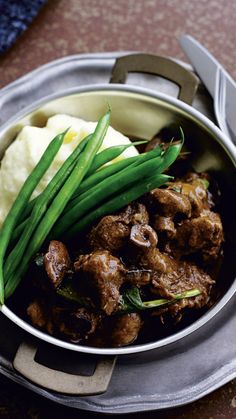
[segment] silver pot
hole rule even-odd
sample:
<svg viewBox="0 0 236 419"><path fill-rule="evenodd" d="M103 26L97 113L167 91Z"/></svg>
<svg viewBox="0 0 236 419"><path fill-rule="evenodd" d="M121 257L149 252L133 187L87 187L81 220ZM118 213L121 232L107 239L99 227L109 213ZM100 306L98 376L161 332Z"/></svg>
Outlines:
<svg viewBox="0 0 236 419"><path fill-rule="evenodd" d="M0 154L4 151L24 125L44 126L48 118L57 113L66 113L89 120L96 120L106 111L108 102L112 110L111 125L116 129L131 137L150 138L161 129L173 123L182 126L186 136L186 145L192 151L193 161L193 167L198 171L212 171L219 180L223 193L224 208L223 209L226 233L226 251L223 283L221 299L205 314L192 324L179 332L160 340L148 343L120 348L97 348L72 344L56 338L38 330L22 319L7 303L1 307L2 313L23 329L32 335L42 340L69 350L100 355L120 355L137 353L165 346L173 343L196 331L220 311L232 296L236 290L235 273L236 267L233 263L234 236L233 225L235 225L233 208L236 179L235 167L236 163L236 149L230 140L218 129L216 125L190 105L194 97L198 84L197 78L178 64L168 59L143 54L135 56L119 58L114 66L111 84L86 86L86 87L69 89L58 95L52 95L32 104L6 123L0 130ZM50 388L61 392L74 393L73 383L70 376L70 383L64 376L64 385L58 387L57 377L54 370L54 378L46 371L40 370L34 361L35 347L28 344L22 344L18 350L14 364L17 369L28 378L46 387L50 384ZM179 100L162 93L156 93L146 88L117 84L124 82L129 71L142 71L148 73L161 75L176 82L180 87ZM115 360L107 357L98 364L91 386L83 383L83 394L103 392L109 383ZM53 379L56 385L51 385ZM100 387L97 385L100 379Z"/></svg>

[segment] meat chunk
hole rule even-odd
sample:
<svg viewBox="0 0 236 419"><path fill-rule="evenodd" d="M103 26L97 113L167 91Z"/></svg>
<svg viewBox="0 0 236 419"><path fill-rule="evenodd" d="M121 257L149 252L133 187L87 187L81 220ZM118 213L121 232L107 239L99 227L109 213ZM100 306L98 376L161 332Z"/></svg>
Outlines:
<svg viewBox="0 0 236 419"><path fill-rule="evenodd" d="M165 298L174 298L175 295L195 288L200 290L201 294L193 298L181 300L180 308L187 307L201 307L208 303L211 286L214 282L209 275L204 272L194 264L189 262L176 260L169 256L160 252L156 247L149 249L141 255L139 262L144 268L152 270L152 275L151 282L153 286L153 291Z"/></svg>
<svg viewBox="0 0 236 419"><path fill-rule="evenodd" d="M30 318L32 324L37 328L45 330L50 334L53 334L54 330L50 311L43 302L36 300L32 302L28 306L27 310L27 314Z"/></svg>
<svg viewBox="0 0 236 419"><path fill-rule="evenodd" d="M204 211L199 217L188 220L184 220L181 224L177 229L176 242L176 249L175 253L186 255L197 252L201 252L204 261L209 261L218 257L219 253L223 240L223 229L220 217L218 214L211 211Z"/></svg>
<svg viewBox="0 0 236 419"><path fill-rule="evenodd" d="M94 333L101 319L101 316L85 308L80 308L72 310L63 308L65 307L52 307L52 318L53 324L57 334L62 337L74 343L78 343L81 341L87 340L90 335Z"/></svg>
<svg viewBox="0 0 236 419"><path fill-rule="evenodd" d="M162 144L162 140L160 136L156 135L149 141L148 142L145 148L145 153L149 151L153 150L158 147Z"/></svg>
<svg viewBox="0 0 236 419"><path fill-rule="evenodd" d="M161 215L168 217L173 217L177 214L180 214L188 218L191 216L191 205L189 199L184 195L173 190L167 189L157 189L159 188L153 190L149 193L148 198L150 200L151 206L155 211Z"/></svg>
<svg viewBox="0 0 236 419"><path fill-rule="evenodd" d="M139 314L135 313L131 313L129 314L125 314L118 316L115 320L112 330L111 334L111 338L112 346L116 347L129 345L135 341L141 328L142 324L141 318L140 318Z"/></svg>
<svg viewBox="0 0 236 419"><path fill-rule="evenodd" d="M150 283L152 275L152 270L148 269L131 269L126 272L126 282L132 284L132 285L141 286L147 285Z"/></svg>
<svg viewBox="0 0 236 419"><path fill-rule="evenodd" d="M133 202L133 203L128 205L123 212L120 213L120 219L122 219L125 223L129 225L140 224L148 224L149 222L149 216L146 208L145 205L137 202Z"/></svg>
<svg viewBox="0 0 236 419"><path fill-rule="evenodd" d="M211 202L208 201L208 197L207 190L204 184L204 180L196 174L189 174L184 180L180 180L175 182L171 184L171 188L175 188L179 190L181 194L188 198L190 202L191 206L191 213L192 217L196 217L200 215L203 210L210 208Z"/></svg>
<svg viewBox="0 0 236 419"><path fill-rule="evenodd" d="M209 209L212 204L209 200L209 196L205 184L206 179L202 178L196 174L190 174L184 178L171 183L170 184L167 189L155 189L148 195L153 209L160 215L168 217L173 217L177 214L182 214L187 218L199 216L203 210Z"/></svg>
<svg viewBox="0 0 236 419"><path fill-rule="evenodd" d="M98 225L93 228L89 236L89 241L91 248L95 250L100 249L104 249L112 251L117 250L123 246L130 233L130 229L128 225L121 221L119 216L110 215L102 218Z"/></svg>
<svg viewBox="0 0 236 419"><path fill-rule="evenodd" d="M102 317L84 308L70 309L54 305L50 302L46 305L43 301L36 300L30 304L27 309L27 313L30 318L33 325L38 328L46 331L50 334L55 334L72 342L77 343L88 338L88 336L94 333Z"/></svg>
<svg viewBox="0 0 236 419"><path fill-rule="evenodd" d="M132 205L128 205L124 211L117 215L110 215L103 217L99 223L92 229L90 234L88 238L90 246L94 250L101 249L105 249L110 251L114 251L119 249L124 246L126 242L130 235L130 231L133 224L147 224L149 220L148 214L144 204L134 203Z"/></svg>
<svg viewBox="0 0 236 419"><path fill-rule="evenodd" d="M48 250L44 257L44 266L51 284L55 289L59 286L67 273L71 270L71 262L66 246L62 242L54 240L50 242Z"/></svg>
<svg viewBox="0 0 236 419"><path fill-rule="evenodd" d="M114 312L117 308L119 304L120 296L119 290L124 280L125 273L125 269L119 259L113 256L106 250L98 250L87 255L81 255L74 264L75 271L82 274L86 278L86 282L90 287L92 292L94 292L98 300L99 308L108 315Z"/></svg>

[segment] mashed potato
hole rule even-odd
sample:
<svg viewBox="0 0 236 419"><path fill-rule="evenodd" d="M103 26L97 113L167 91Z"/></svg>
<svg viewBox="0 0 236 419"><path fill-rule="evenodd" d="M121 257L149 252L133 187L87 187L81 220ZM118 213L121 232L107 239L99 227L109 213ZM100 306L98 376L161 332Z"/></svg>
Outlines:
<svg viewBox="0 0 236 419"><path fill-rule="evenodd" d="M58 134L71 127L66 135L64 142L50 167L33 193L32 198L40 194L66 159L82 139L90 133L94 131L96 124L95 122L87 122L81 119L65 115L58 114L48 119L46 126L43 128L29 126L25 126L18 135L15 141L8 148L1 163L0 174L0 227L3 222L11 206L24 182L39 160L51 140ZM126 144L130 143L129 139L111 127L109 127L101 148L101 150L113 145ZM138 153L135 147L130 147L119 156L118 159L137 155Z"/></svg>

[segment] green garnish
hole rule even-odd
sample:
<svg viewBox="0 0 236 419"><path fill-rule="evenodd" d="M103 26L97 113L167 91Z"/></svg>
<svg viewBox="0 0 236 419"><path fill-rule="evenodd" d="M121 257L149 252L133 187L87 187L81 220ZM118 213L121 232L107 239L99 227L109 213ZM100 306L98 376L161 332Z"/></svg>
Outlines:
<svg viewBox="0 0 236 419"><path fill-rule="evenodd" d="M42 267L44 264L44 254L40 253L37 253L34 259L35 264L39 267Z"/></svg>
<svg viewBox="0 0 236 419"><path fill-rule="evenodd" d="M175 186L168 188L178 193L181 193L181 188L176 186Z"/></svg>
<svg viewBox="0 0 236 419"><path fill-rule="evenodd" d="M156 308L173 304L182 299L194 297L200 295L201 293L198 289L194 289L186 291L182 293L176 294L173 299L159 299L148 301L142 301L140 291L137 287L133 286L133 287L127 289L121 297L118 310L116 310L114 314L121 313L127 313L143 311L144 310ZM57 289L57 294L65 299L74 303L82 307L90 308L91 309L95 309L95 305L91 305L91 300L82 297L73 284L72 280L68 281L68 279L61 287Z"/></svg>
<svg viewBox="0 0 236 419"><path fill-rule="evenodd" d="M72 280L67 279L66 281L63 281L63 285L56 290L57 295L64 298L69 301L78 305L82 307L90 308L90 309L94 308L94 306L91 301L91 300L85 297L82 297L73 284Z"/></svg>
<svg viewBox="0 0 236 419"><path fill-rule="evenodd" d="M198 179L200 180L206 190L207 188L208 190L210 183L207 179L203 178Z"/></svg>
<svg viewBox="0 0 236 419"><path fill-rule="evenodd" d="M135 286L130 288L126 291L122 297L121 301L120 310L125 312L129 312L140 311L148 309L155 308L176 303L179 300L187 298L191 298L199 295L202 293L198 289L194 289L186 291L182 293L176 294L173 299L159 299L148 301L142 301L139 289Z"/></svg>

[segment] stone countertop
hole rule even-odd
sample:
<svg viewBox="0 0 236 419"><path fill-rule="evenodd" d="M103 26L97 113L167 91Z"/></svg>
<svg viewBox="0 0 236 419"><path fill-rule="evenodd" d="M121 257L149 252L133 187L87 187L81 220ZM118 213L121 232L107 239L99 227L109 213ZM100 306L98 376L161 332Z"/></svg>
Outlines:
<svg viewBox="0 0 236 419"><path fill-rule="evenodd" d="M231 74L236 79L236 54L235 41L236 1L217 0L119 0L115 1L103 0L50 0L30 27L0 61L0 87L42 64L46 63L51 60L72 54L91 52L130 50L144 51L186 59L178 44L177 38L183 33L188 33L194 36L208 48L220 61Z"/></svg>
<svg viewBox="0 0 236 419"><path fill-rule="evenodd" d="M178 44L177 38L183 33L188 33L194 36L208 48L236 80L236 53L235 42L236 2L221 0L120 0L115 1L103 0L50 0L26 32L19 38L17 42L4 56L0 57L0 88L27 72L47 62L63 56L80 53L111 51L134 50L172 56L181 59L186 59ZM82 415L78 413L43 400L29 392L22 389L0 377L0 418L41 418L45 419L54 417L58 419L67 418L73 419ZM135 414L135 418L186 419L236 419L236 379L217 391L201 400L190 405L167 412L142 414ZM82 413L83 418L93 418L94 414ZM123 414L122 419L129 417Z"/></svg>

